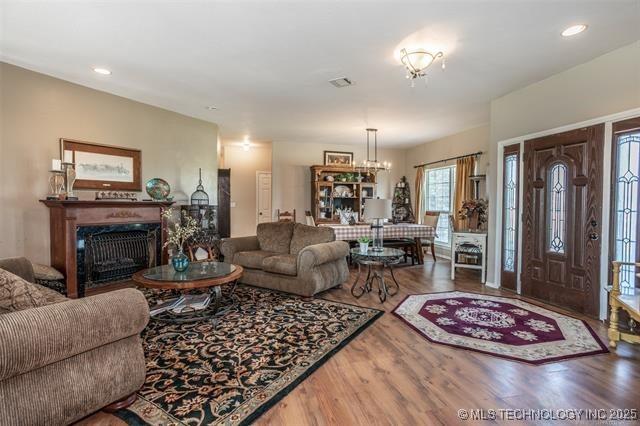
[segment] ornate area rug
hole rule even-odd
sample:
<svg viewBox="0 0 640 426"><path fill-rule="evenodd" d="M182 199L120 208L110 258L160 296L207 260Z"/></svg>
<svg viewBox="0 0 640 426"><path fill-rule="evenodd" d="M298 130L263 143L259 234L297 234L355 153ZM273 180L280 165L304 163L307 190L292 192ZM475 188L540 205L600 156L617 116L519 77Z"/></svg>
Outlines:
<svg viewBox="0 0 640 426"><path fill-rule="evenodd" d="M118 411L116 415L130 424L177 425L189 424L228 425L249 424L293 389L310 374L381 315L382 311L318 299L307 303L296 296L240 285L236 291L240 303L220 315L215 326L210 322L176 325L161 324L152 320L143 334L147 364L147 377L136 402L125 410Z"/></svg>
<svg viewBox="0 0 640 426"><path fill-rule="evenodd" d="M430 341L447 345L534 364L539 364L583 356L607 353L608 350L595 333L584 321L555 312L518 299L462 292L450 292L414 295L409 296L395 308L393 313Z"/></svg>

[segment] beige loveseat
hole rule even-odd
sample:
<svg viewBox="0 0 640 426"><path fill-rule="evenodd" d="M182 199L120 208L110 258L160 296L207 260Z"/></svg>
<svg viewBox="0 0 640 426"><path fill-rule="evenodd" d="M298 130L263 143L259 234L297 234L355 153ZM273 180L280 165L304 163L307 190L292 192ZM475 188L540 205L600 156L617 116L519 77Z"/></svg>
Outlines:
<svg viewBox="0 0 640 426"><path fill-rule="evenodd" d="M259 223L256 236L224 239L221 244L221 251L226 262L238 264L244 268L244 274L240 282L247 284L291 293L306 297L310 297L320 292L344 283L348 278L349 273L346 258L350 252L347 242L335 241L335 234L332 228L316 227L290 222Z"/></svg>
<svg viewBox="0 0 640 426"><path fill-rule="evenodd" d="M125 289L75 300L68 299L54 291L34 283L34 275L31 263L25 258L0 259L0 425L57 425L71 423L135 393L144 384L146 368L140 333L145 327L149 318L148 305L142 293L134 289Z"/></svg>

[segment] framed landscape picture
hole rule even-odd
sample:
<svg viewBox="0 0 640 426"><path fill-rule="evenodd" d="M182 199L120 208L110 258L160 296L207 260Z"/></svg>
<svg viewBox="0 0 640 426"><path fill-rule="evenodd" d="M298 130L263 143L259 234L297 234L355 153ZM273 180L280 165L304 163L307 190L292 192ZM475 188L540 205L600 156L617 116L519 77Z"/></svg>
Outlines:
<svg viewBox="0 0 640 426"><path fill-rule="evenodd" d="M76 178L74 189L118 190L141 191L141 150L110 146L68 139L60 139L61 159L66 162L75 162Z"/></svg>
<svg viewBox="0 0 640 426"><path fill-rule="evenodd" d="M330 165L351 166L353 159L353 152L328 151L324 151L324 165Z"/></svg>

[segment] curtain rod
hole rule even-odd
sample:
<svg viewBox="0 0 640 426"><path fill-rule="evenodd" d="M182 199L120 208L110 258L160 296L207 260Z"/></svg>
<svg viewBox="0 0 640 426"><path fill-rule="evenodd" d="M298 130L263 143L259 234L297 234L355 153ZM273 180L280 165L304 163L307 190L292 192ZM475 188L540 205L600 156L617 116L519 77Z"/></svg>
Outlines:
<svg viewBox="0 0 640 426"><path fill-rule="evenodd" d="M478 151L478 152L470 154L453 157L448 158L441 160L425 163L414 166L414 168L417 168L426 166L439 163L446 162L451 160L455 160L463 158L475 156L476 157L483 154L483 152L482 151Z"/></svg>

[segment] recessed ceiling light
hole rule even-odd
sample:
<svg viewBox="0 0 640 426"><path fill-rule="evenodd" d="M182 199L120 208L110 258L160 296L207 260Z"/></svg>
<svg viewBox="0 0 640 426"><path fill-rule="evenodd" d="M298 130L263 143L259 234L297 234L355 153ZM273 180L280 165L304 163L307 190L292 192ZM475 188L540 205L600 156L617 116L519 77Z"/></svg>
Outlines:
<svg viewBox="0 0 640 426"><path fill-rule="evenodd" d="M108 75L112 74L110 70L103 68L93 68L94 72L104 75Z"/></svg>
<svg viewBox="0 0 640 426"><path fill-rule="evenodd" d="M583 24L578 24L569 27L564 30L561 34L562 36L567 37L573 36L578 34L582 32L587 29L587 25Z"/></svg>
<svg viewBox="0 0 640 426"><path fill-rule="evenodd" d="M207 110L211 110L212 111L217 109L217 107L213 106L207 106L205 107Z"/></svg>

